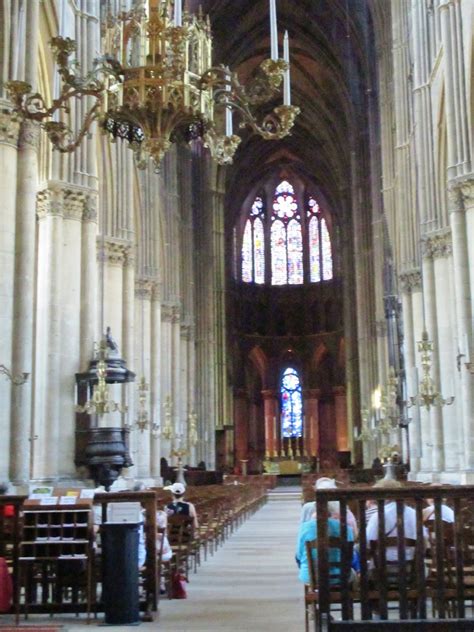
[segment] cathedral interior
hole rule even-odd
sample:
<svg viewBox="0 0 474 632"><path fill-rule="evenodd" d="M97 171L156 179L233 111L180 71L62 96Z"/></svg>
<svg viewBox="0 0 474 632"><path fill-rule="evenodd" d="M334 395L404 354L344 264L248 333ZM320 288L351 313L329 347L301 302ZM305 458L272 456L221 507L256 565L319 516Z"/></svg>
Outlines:
<svg viewBox="0 0 474 632"><path fill-rule="evenodd" d="M29 482L90 482L94 466L105 463L110 478L161 484L163 460L230 473L297 472L331 468L370 468L375 459L398 457L412 480L466 483L474 481L474 175L472 162L474 109L474 4L469 0L185 0L181 16L170 2L127 0L0 0L0 195L2 199L0 241L0 479L20 489ZM146 23L158 11L161 19L182 21L194 35L182 60L179 28L172 32L165 64L161 38ZM262 71L264 61L285 60L276 87ZM146 126L159 118L161 149L152 149ZM218 140L240 138L229 160L225 141L218 162ZM103 55L109 74L89 75L96 59ZM155 102L169 95L162 110L140 92L153 84ZM224 77L214 92L216 104L210 104L205 86ZM128 61L129 74L119 74L111 59ZM275 113L294 115L281 133Z"/></svg>

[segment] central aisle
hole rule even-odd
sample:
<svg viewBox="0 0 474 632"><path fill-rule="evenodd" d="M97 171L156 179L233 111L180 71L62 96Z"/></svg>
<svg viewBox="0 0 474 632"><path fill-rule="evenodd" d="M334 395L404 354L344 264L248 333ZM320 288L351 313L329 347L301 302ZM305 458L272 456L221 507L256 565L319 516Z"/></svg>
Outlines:
<svg viewBox="0 0 474 632"><path fill-rule="evenodd" d="M159 616L155 626L164 632L213 631L298 632L304 629L303 588L297 578L297 569L294 558L301 504L296 500L283 500L270 501L230 536L222 546L199 567L197 575L191 573L187 599L182 601L164 599L160 601Z"/></svg>

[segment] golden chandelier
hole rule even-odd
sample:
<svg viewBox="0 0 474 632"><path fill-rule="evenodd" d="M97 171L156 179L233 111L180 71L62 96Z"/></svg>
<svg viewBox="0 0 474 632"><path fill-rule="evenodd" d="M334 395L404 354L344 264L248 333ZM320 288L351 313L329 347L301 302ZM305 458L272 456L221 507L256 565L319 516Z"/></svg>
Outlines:
<svg viewBox="0 0 474 632"><path fill-rule="evenodd" d="M149 157L157 169L164 155L173 142L201 138L219 164L230 164L241 139L234 131L234 114L241 128L248 128L265 139L280 139L289 134L300 108L290 104L288 38L284 42L284 59L278 58L275 0L270 0L272 56L261 63L251 81L245 86L241 84L237 75L224 66L212 66L212 38L208 18L181 12L181 0L148 0L148 11L142 6L108 17L103 40L105 55L95 60L93 69L85 76L80 75L79 64L69 59L76 48L75 42L68 38L56 37L50 42L62 81L61 92L48 108L41 94L33 93L30 85L20 81L11 81L6 84L16 112L22 117L39 121L56 149L62 152L74 151L89 131L93 122L98 121L101 128L113 137L125 139L135 154L138 167L145 167ZM74 133L68 124L71 99L85 97L90 105L80 129ZM258 110L276 96L284 78L284 102L258 120Z"/></svg>

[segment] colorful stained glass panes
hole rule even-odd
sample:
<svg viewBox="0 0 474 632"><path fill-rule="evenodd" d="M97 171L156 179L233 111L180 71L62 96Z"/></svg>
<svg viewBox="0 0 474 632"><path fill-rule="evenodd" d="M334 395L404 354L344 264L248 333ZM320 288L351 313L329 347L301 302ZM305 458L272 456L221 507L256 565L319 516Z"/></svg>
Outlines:
<svg viewBox="0 0 474 632"><path fill-rule="evenodd" d="M263 223L260 218L257 217L254 222L253 229L254 232L253 237L254 261L254 281L258 284L263 284L265 280L264 250L264 232Z"/></svg>
<svg viewBox="0 0 474 632"><path fill-rule="evenodd" d="M272 275L272 284L275 285L287 284L287 258L286 235L286 230L282 221L278 220L273 222L271 229L271 253Z"/></svg>
<svg viewBox="0 0 474 632"><path fill-rule="evenodd" d="M303 249L301 229L301 224L296 220L292 220L288 223L287 232L288 268L288 284L299 284L303 283Z"/></svg>
<svg viewBox="0 0 474 632"><path fill-rule="evenodd" d="M333 278L333 265L331 243L330 238L325 219L323 217L321 220L321 242L322 258L323 280L328 280Z"/></svg>
<svg viewBox="0 0 474 632"><path fill-rule="evenodd" d="M319 219L314 215L309 221L309 228L308 232L309 236L309 250L310 272L310 282L317 282L321 281L320 249L319 228Z"/></svg>
<svg viewBox="0 0 474 632"><path fill-rule="evenodd" d="M252 226L250 220L247 220L245 227L242 246L242 280L245 282L252 282L253 278L252 251Z"/></svg>
<svg viewBox="0 0 474 632"><path fill-rule="evenodd" d="M275 193L275 197L273 205L274 217L285 219L290 219L297 216L298 206L294 196L294 191L291 185L287 181L283 181L276 189Z"/></svg>
<svg viewBox="0 0 474 632"><path fill-rule="evenodd" d="M263 202L261 197L256 197L251 209L251 216L258 216L262 213L263 207Z"/></svg>
<svg viewBox="0 0 474 632"><path fill-rule="evenodd" d="M303 428L303 409L302 392L300 380L298 373L295 369L289 367L283 372L281 387L281 426L282 436L287 438L292 437L301 437Z"/></svg>

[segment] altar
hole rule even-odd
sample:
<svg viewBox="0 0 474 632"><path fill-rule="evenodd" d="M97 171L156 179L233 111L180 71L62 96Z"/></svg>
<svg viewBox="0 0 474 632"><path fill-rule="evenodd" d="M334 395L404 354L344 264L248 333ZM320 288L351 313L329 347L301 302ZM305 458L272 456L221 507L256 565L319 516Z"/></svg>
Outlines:
<svg viewBox="0 0 474 632"><path fill-rule="evenodd" d="M265 473L277 475L297 475L311 472L311 463L306 461L295 459L276 458L274 459L262 461Z"/></svg>

